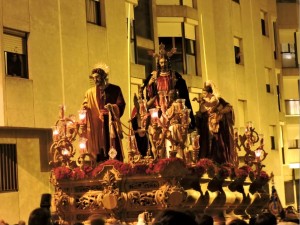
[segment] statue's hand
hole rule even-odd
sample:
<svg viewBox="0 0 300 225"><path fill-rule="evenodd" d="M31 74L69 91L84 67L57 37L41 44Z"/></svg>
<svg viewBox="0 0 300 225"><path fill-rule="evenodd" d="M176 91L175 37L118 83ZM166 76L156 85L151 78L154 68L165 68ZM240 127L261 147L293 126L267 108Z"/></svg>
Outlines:
<svg viewBox="0 0 300 225"><path fill-rule="evenodd" d="M148 101L146 106L148 107L146 108L151 108L151 107L154 103L157 97L158 96L155 96L153 97Z"/></svg>
<svg viewBox="0 0 300 225"><path fill-rule="evenodd" d="M111 110L113 109L113 105L110 103L106 104L105 107L106 109Z"/></svg>
<svg viewBox="0 0 300 225"><path fill-rule="evenodd" d="M148 85L150 85L154 83L155 81L156 83L157 77L157 71L154 71L150 74L152 75L148 83Z"/></svg>

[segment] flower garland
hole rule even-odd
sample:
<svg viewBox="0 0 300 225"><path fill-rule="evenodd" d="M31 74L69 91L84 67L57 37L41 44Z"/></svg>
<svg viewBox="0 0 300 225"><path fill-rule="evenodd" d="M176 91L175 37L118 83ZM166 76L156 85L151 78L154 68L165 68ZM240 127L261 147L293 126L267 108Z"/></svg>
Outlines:
<svg viewBox="0 0 300 225"><path fill-rule="evenodd" d="M135 174L146 175L159 174L165 176L186 176L188 173L197 175L200 179L206 172L209 177L222 182L229 177L236 183L243 183L248 176L253 184L253 190L258 188L266 184L270 180L270 176L264 171L257 172L252 170L251 166L245 165L239 168L235 168L232 164L226 163L221 165L215 164L212 160L205 158L199 160L194 166L186 165L183 159L177 158L164 158L150 164L132 164L126 163L116 160L108 160L99 164L94 168L88 165L80 166L82 167L62 166L56 167L52 169L52 174L55 176L56 180L77 180L94 178L98 176L103 170L105 166L112 166L119 171L121 175L131 175Z"/></svg>

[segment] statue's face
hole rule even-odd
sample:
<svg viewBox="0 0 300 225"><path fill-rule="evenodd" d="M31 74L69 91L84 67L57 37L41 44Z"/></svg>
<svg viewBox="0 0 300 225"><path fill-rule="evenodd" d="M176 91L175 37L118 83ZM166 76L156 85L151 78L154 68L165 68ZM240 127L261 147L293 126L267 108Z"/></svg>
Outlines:
<svg viewBox="0 0 300 225"><path fill-rule="evenodd" d="M167 60L168 59L162 58L160 59L159 60L159 64L162 72L166 72L168 69L168 64Z"/></svg>
<svg viewBox="0 0 300 225"><path fill-rule="evenodd" d="M102 69L100 73L97 73L97 75L93 77L94 81L96 85L104 88L106 86L107 82L107 75Z"/></svg>
<svg viewBox="0 0 300 225"><path fill-rule="evenodd" d="M201 97L205 97L204 98L208 96L208 92L204 90L203 90L201 95L203 96Z"/></svg>

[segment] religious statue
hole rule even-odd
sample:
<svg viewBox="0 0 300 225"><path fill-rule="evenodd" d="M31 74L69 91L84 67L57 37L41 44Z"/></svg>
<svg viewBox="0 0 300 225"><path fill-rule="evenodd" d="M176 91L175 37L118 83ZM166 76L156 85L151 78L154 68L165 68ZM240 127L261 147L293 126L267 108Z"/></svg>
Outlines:
<svg viewBox="0 0 300 225"><path fill-rule="evenodd" d="M108 81L109 67L105 64L102 63L95 66L90 77L95 81L95 86L87 90L82 106L83 108L87 110L87 150L94 155L98 162L111 158L115 158L123 162L124 158L121 139L123 138L122 129L120 118L123 115L125 107L125 101L122 94L121 88L117 85L111 84Z"/></svg>

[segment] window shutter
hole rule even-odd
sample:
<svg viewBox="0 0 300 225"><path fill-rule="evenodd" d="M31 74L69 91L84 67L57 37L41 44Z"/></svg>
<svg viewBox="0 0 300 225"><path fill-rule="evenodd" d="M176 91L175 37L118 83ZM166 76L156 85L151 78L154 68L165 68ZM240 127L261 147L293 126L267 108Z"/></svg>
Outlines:
<svg viewBox="0 0 300 225"><path fill-rule="evenodd" d="M25 54L25 49L23 45L23 41L22 37L14 36L15 35L4 34L4 51L15 53L21 54Z"/></svg>

